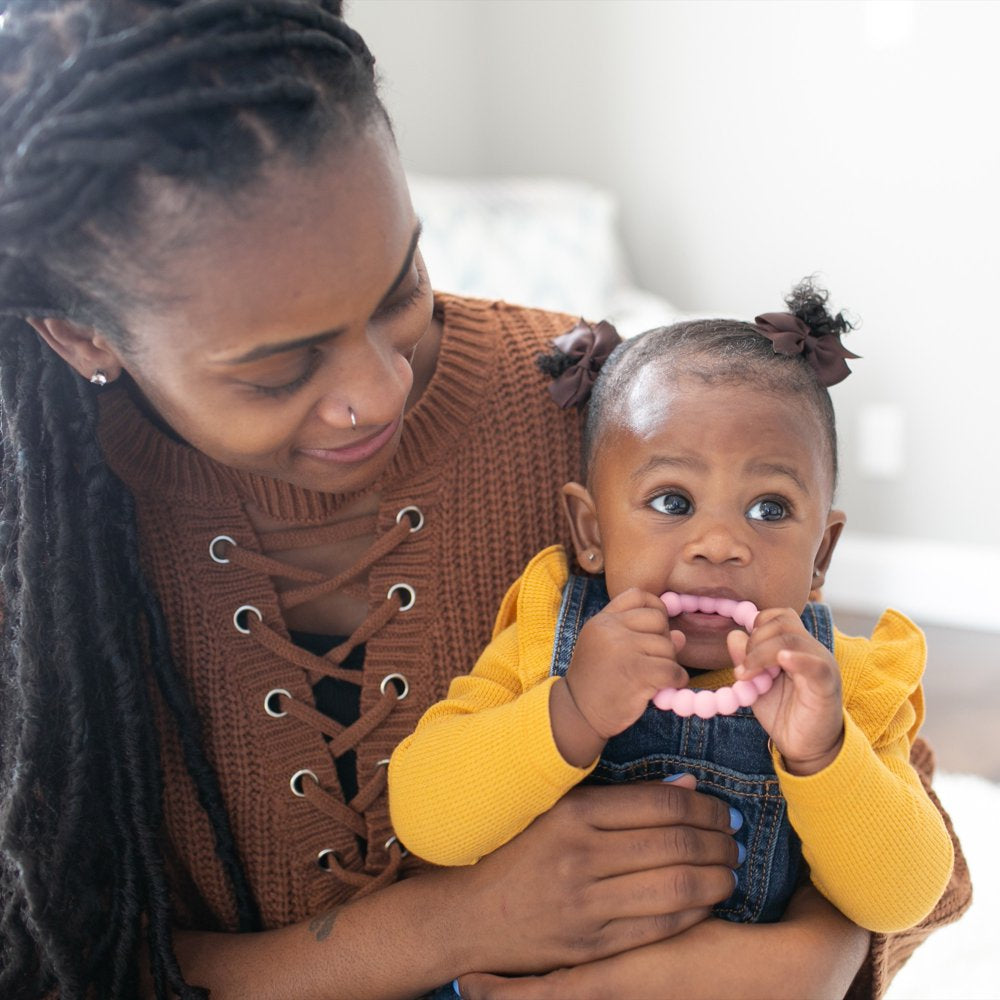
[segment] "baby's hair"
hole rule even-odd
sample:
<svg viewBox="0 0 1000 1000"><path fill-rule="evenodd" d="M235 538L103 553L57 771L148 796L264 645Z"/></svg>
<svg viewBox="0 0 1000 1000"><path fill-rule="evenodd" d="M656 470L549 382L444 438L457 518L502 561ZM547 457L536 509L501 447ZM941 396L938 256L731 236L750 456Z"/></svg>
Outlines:
<svg viewBox="0 0 1000 1000"><path fill-rule="evenodd" d="M754 324L732 319L696 319L653 329L619 344L605 363L591 393L584 433L584 464L588 473L601 438L609 423L619 414L621 402L640 371L653 363L666 379L687 378L701 380L707 384L734 382L752 385L763 392L802 397L821 421L835 485L837 474L837 439L834 410L828 391L805 356L776 353L771 340ZM784 301L793 315L802 320L816 336L852 329L842 312L833 317L826 308L828 293L808 278L797 284ZM550 368L557 368L559 364L550 362Z"/></svg>
<svg viewBox="0 0 1000 1000"><path fill-rule="evenodd" d="M226 927L260 929L258 908L236 845L219 781L204 748L199 717L172 657L164 615L141 566L133 496L106 464L98 439L97 391L43 344L26 318L63 318L128 342L121 316L134 301L138 276L155 270L156 252L145 231L153 191L164 187L191 197L235 198L283 159L304 166L384 113L376 95L372 57L360 37L342 21L337 0L0 0L0 481L0 996L19 999L54 992L64 999L139 995L139 943L143 934L156 996L204 997L206 992L185 983L172 946L170 893L163 844L163 777L149 671L214 837L218 862L231 892L231 912L217 915Z"/></svg>

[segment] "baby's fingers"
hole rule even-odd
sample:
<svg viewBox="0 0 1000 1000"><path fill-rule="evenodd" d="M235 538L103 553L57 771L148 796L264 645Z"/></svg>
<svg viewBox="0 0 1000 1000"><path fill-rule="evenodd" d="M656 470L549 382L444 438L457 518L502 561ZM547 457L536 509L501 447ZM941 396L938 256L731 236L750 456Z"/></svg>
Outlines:
<svg viewBox="0 0 1000 1000"><path fill-rule="evenodd" d="M790 676L797 685L803 684L817 695L824 697L839 697L841 688L839 669L830 655L825 656L799 650L781 649L776 656L778 664L784 672Z"/></svg>
<svg viewBox="0 0 1000 1000"><path fill-rule="evenodd" d="M746 661L749 638L748 634L740 630L732 630L727 635L726 639L728 652L731 660L735 667L740 668Z"/></svg>

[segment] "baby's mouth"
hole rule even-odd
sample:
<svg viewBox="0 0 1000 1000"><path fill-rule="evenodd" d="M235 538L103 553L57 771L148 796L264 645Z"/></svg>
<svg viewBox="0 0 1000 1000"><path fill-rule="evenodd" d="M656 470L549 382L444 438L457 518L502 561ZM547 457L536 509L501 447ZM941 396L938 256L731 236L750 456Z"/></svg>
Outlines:
<svg viewBox="0 0 1000 1000"><path fill-rule="evenodd" d="M750 633L753 628L758 612L756 605L749 601L737 601L729 598L700 595L680 594L668 591L659 596L662 601L670 618L675 618L683 614L715 615L730 619Z"/></svg>

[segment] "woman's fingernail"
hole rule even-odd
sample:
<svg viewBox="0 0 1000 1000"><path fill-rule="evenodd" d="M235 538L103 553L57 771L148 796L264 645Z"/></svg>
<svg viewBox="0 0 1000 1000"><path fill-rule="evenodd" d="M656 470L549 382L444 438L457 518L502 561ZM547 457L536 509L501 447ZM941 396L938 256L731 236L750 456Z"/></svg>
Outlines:
<svg viewBox="0 0 1000 1000"><path fill-rule="evenodd" d="M734 889L739 888L739 878L737 872L734 870L730 869L732 875L734 879Z"/></svg>
<svg viewBox="0 0 1000 1000"><path fill-rule="evenodd" d="M455 996L461 998L461 995L457 978L452 981L452 988L454 992Z"/></svg>
<svg viewBox="0 0 1000 1000"><path fill-rule="evenodd" d="M739 830L742 827L744 820L743 816L735 807L729 806L730 818L730 823L731 829L735 832Z"/></svg>
<svg viewBox="0 0 1000 1000"><path fill-rule="evenodd" d="M665 783L671 783L676 781L686 776L687 776L687 772L681 772L681 773L670 775L663 778L662 781Z"/></svg>
<svg viewBox="0 0 1000 1000"><path fill-rule="evenodd" d="M737 867L742 866L745 861L747 855L747 851L745 847L742 843L737 842L738 852L738 860Z"/></svg>

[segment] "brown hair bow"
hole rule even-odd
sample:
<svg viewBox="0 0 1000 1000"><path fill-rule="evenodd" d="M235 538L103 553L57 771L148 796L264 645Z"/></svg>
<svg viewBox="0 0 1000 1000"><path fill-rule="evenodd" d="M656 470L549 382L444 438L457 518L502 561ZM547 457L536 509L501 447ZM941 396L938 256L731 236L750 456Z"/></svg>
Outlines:
<svg viewBox="0 0 1000 1000"><path fill-rule="evenodd" d="M845 359L861 357L846 349L841 342L839 333L832 330L816 333L799 317L787 312L774 312L755 316L755 324L762 334L771 341L775 353L791 356L803 355L816 371L821 384L827 387L837 384L851 373Z"/></svg>
<svg viewBox="0 0 1000 1000"><path fill-rule="evenodd" d="M621 342L621 338L614 326L605 320L593 326L581 320L573 328L553 341L556 348L573 362L549 385L549 391L556 403L564 409L572 405L582 407L589 398L593 385L602 366L616 346Z"/></svg>

